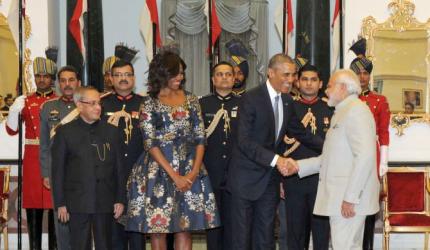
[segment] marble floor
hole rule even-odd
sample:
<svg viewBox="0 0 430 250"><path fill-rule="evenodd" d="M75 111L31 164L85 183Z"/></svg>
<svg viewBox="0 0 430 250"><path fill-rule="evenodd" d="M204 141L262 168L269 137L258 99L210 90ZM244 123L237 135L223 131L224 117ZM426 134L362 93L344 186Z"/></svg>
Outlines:
<svg viewBox="0 0 430 250"><path fill-rule="evenodd" d="M424 249L424 234L409 234L405 233L403 234L393 234L390 240L391 250L420 250ZM206 250L206 243L204 235L200 234L195 234L197 235L193 235L193 250ZM17 250L17 241L16 234L9 234L9 250ZM378 233L375 235L375 239L374 250L382 250L382 235ZM28 249L28 238L26 234L22 238L22 244L24 250ZM47 236L46 233L43 237L43 249L47 249ZM2 237L0 249L4 249L3 243L3 239ZM147 246L147 250L151 249L149 243Z"/></svg>

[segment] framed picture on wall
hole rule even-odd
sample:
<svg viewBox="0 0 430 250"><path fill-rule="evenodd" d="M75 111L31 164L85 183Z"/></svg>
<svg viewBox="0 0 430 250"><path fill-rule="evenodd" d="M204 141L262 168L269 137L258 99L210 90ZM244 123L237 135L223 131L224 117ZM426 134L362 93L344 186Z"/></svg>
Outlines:
<svg viewBox="0 0 430 250"><path fill-rule="evenodd" d="M423 90L419 89L402 89L403 105L404 107L406 103L410 103L411 104L416 108L423 108Z"/></svg>

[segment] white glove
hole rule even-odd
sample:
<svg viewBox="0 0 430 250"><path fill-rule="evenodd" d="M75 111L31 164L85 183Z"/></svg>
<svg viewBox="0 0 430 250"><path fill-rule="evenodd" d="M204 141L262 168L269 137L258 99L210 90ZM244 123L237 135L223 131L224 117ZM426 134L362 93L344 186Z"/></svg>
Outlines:
<svg viewBox="0 0 430 250"><path fill-rule="evenodd" d="M380 158L379 175L381 177L383 176L387 173L388 169L388 146L386 145L382 145L380 148Z"/></svg>
<svg viewBox="0 0 430 250"><path fill-rule="evenodd" d="M12 105L10 106L9 111L8 117L6 123L9 128L15 131L18 129L18 117L20 112L21 112L25 105L25 101L26 97L25 95L20 95L22 96L17 97Z"/></svg>

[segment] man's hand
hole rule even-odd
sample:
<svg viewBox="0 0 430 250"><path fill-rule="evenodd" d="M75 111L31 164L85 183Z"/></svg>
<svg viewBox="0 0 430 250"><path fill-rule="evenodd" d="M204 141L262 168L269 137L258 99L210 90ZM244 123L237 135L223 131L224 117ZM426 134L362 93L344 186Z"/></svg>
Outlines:
<svg viewBox="0 0 430 250"><path fill-rule="evenodd" d="M6 123L9 128L15 131L19 130L18 129L18 125L19 121L18 122L19 113L21 112L25 105L25 101L26 97L25 95L20 95L22 96L17 97L14 102L10 107L9 110L9 114Z"/></svg>
<svg viewBox="0 0 430 250"><path fill-rule="evenodd" d="M115 203L114 206L114 218L117 219L121 216L124 210L124 205L120 203Z"/></svg>
<svg viewBox="0 0 430 250"><path fill-rule="evenodd" d="M50 182L48 177L44 177L43 180L43 186L48 189L52 189L50 187Z"/></svg>
<svg viewBox="0 0 430 250"><path fill-rule="evenodd" d="M67 223L69 221L70 217L70 216L67 210L66 206L63 206L58 208L58 217L59 221L63 223Z"/></svg>
<svg viewBox="0 0 430 250"><path fill-rule="evenodd" d="M348 203L350 202L343 201L341 207L341 213L344 218L351 218L355 216L354 205L353 203Z"/></svg>
<svg viewBox="0 0 430 250"><path fill-rule="evenodd" d="M283 176L289 176L297 173L299 169L298 166L297 162L291 158L287 158L279 157L276 164L279 171Z"/></svg>
<svg viewBox="0 0 430 250"><path fill-rule="evenodd" d="M10 106L9 111L12 112L17 112L19 113L23 109L25 105L25 101L26 97L25 95L21 95L21 96L16 97L13 104Z"/></svg>

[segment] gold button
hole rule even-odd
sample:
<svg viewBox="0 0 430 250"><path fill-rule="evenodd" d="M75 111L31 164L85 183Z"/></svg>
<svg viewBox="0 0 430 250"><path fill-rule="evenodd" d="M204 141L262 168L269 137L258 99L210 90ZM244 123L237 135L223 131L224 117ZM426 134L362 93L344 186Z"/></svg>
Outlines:
<svg viewBox="0 0 430 250"><path fill-rule="evenodd" d="M223 145L226 145L226 142L224 140Z"/></svg>
<svg viewBox="0 0 430 250"><path fill-rule="evenodd" d="M226 155L221 156L225 159L226 157Z"/></svg>

